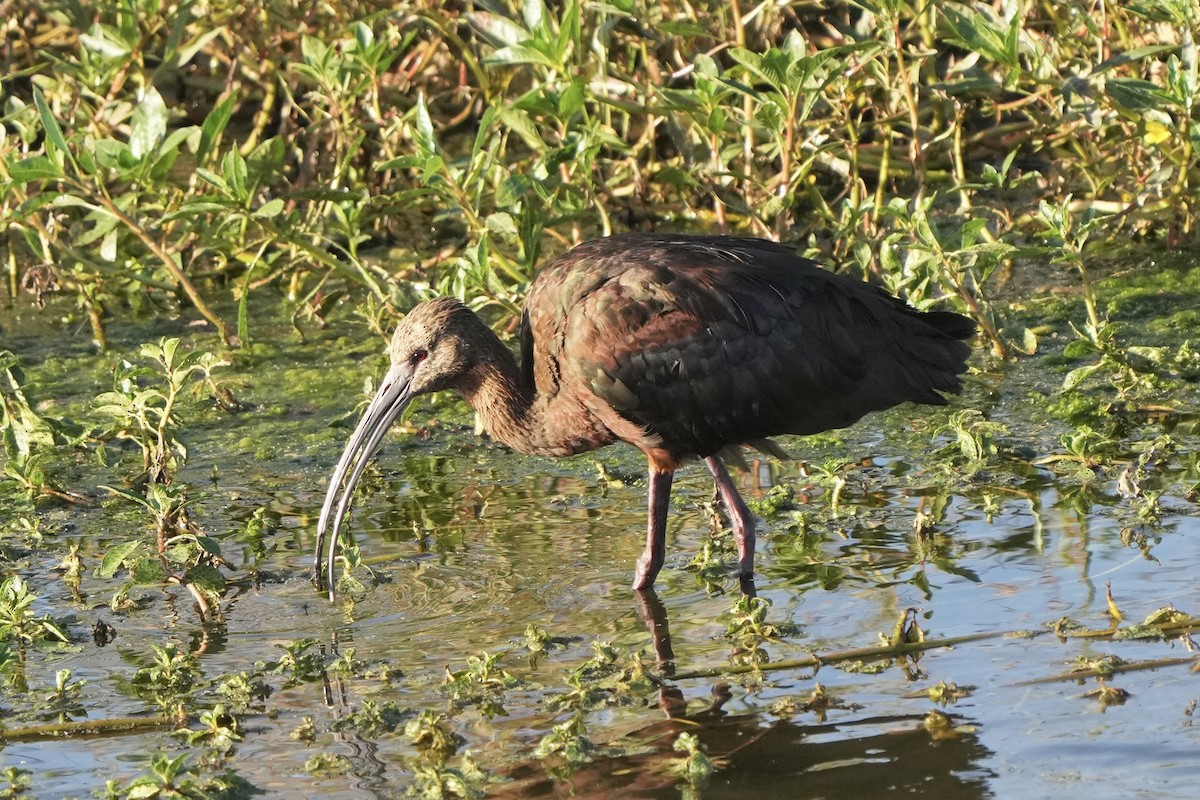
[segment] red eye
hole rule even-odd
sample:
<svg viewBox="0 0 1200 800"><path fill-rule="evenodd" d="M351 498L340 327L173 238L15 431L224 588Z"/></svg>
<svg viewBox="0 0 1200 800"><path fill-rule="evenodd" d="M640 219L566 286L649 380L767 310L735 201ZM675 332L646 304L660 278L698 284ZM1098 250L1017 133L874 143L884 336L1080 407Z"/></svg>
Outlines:
<svg viewBox="0 0 1200 800"><path fill-rule="evenodd" d="M410 363L414 366L425 360L428 355L427 351L423 349L417 349L410 357Z"/></svg>

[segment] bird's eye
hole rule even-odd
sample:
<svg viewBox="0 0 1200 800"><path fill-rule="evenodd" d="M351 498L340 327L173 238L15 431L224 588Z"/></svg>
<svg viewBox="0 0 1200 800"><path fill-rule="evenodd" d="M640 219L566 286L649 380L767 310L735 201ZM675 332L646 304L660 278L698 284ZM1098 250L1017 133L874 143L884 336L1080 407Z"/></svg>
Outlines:
<svg viewBox="0 0 1200 800"><path fill-rule="evenodd" d="M418 349L412 353L409 360L412 365L415 366L425 360L429 353L423 349Z"/></svg>

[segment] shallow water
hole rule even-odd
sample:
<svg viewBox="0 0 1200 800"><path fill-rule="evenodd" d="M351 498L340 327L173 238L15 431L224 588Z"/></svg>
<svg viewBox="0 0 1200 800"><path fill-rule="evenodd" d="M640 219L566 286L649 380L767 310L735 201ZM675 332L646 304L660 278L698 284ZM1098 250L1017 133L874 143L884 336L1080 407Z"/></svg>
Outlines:
<svg viewBox="0 0 1200 800"><path fill-rule="evenodd" d="M265 674L273 694L242 719L243 739L225 765L271 796L396 797L412 787L421 756L401 731L370 736L336 727L365 701L393 702L407 714L442 710L501 796L742 797L999 797L1176 798L1197 772L1192 708L1200 689L1187 663L1117 674L1107 682L1130 693L1124 704L1105 706L1092 695L1097 679L1055 680L1080 659L1112 654L1131 661L1189 657L1187 639L1062 638L1045 632L1046 624L1065 616L1093 629L1108 629L1106 585L1130 623L1167 604L1198 614L1196 505L1168 491L1161 526L1142 526L1114 485L1126 453L1097 482L1100 500L1080 515L1073 500L1079 480L1030 463L1056 450L1058 427L1023 407L1031 387L1051 392L1061 376L1039 377L1037 361L1024 361L976 380L956 407L986 409L1028 456L947 478L939 427L952 409L908 407L874 417L838 435L784 443L812 464L839 458L847 482L835 513L827 482L798 462L762 466L737 478L747 498L762 498L774 484L794 487L798 509L763 519L756 586L780 635L761 644L760 656L771 662L876 645L911 607L928 638L993 635L867 670L835 665L717 677L673 678L644 620L655 614L627 588L643 539L645 486L602 478L597 460L613 475L640 475L641 457L623 445L561 462L522 458L472 436L468 414L452 404L420 405L407 418L420 435L391 438L361 491L350 528L375 576L358 571L368 590L331 606L309 583L313 531L326 480L349 431L328 423L352 410L364 377L380 373L379 343L312 332L304 343L284 326L262 326L257 345L226 372L236 396L257 408L230 416L205 407L188 410L183 431L191 455L179 478L202 496L197 519L241 574L256 568L257 580L226 592L223 625L202 625L185 590L134 589L137 609L115 615L106 604L119 583L91 573L112 544L151 533L142 517L112 500L81 509L38 506L44 541L35 547L9 531L0 541L5 573L22 575L39 596L38 610L65 623L77 647L67 652L31 653L26 673L33 694L49 692L58 668L87 680L79 699L88 719L145 715L156 710L128 685L152 645L173 641L197 653L207 680L278 659L281 645L311 635L323 647L403 671L389 680L362 674L288 684L283 675ZM738 589L730 577L703 580L688 564L710 535L708 472L693 465L675 481L667 566L656 587L678 674L725 668L746 655L726 633ZM214 347L214 339L179 323L113 331L113 355L91 356L83 330L59 326L48 341L45 318L23 310L6 319L2 344L23 358L27 393L49 416L86 416L88 399L104 388L111 360L162 334L182 335L193 346ZM148 753L202 753L165 731L6 743L0 764L33 771L31 797L85 796L146 771ZM548 710L546 700L570 691L565 676L592 656L598 639L666 676L662 689L584 715L593 760L572 770L533 756L542 737L573 714ZM475 707L453 709L438 685L480 651L505 654L499 664L524 682L501 697L507 715L488 719ZM720 768L694 788L668 769L679 732L696 733ZM83 452L51 469L58 481L98 498L116 471ZM258 506L278 514L279 524L258 552L234 536ZM75 600L54 569L72 540L85 560L82 601ZM523 633L532 622L566 642L537 660L523 650ZM305 769L307 760L323 751L347 757L349 772L324 778ZM947 501L932 534L918 538L911 523L943 494ZM926 691L941 681L975 689L942 709ZM822 715L802 708L818 682L839 702ZM956 734L939 739L922 726L935 707L949 716ZM87 632L100 619L119 632L108 647L93 646ZM315 723L316 739L307 745L288 736L308 716ZM0 699L18 717L29 704L10 686ZM1147 551L1122 541L1123 529L1148 536ZM194 699L201 708L221 699L205 688Z"/></svg>

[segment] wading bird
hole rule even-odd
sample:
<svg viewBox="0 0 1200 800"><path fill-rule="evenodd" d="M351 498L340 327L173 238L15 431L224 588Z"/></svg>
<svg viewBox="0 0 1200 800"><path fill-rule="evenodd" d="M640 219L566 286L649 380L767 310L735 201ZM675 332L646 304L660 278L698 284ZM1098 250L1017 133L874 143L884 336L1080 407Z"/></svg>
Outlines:
<svg viewBox="0 0 1200 800"><path fill-rule="evenodd" d="M669 496L674 472L691 458L704 458L730 518L743 579L753 576L754 520L721 461L742 443L776 456L786 455L766 437L779 434L810 434L851 425L868 413L906 402L946 404L941 392L959 393L974 322L950 311L917 311L900 299L860 281L823 270L782 245L761 239L669 234L625 234L587 242L562 255L542 270L528 290L520 333L520 362L480 318L455 299L438 298L419 303L398 325L390 346L391 366L352 435L332 475L318 524L314 580L334 593L334 553L355 486L388 429L416 395L450 390L472 405L490 436L521 453L561 458L624 440L645 452L649 466L649 515L645 550L637 561L633 588L649 589L663 565Z"/></svg>

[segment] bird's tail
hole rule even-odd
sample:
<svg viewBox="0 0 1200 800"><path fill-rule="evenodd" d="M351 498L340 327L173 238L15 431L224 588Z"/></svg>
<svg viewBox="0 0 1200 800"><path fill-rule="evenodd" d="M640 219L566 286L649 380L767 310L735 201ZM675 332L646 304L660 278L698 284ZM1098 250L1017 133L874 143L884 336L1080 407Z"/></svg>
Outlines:
<svg viewBox="0 0 1200 800"><path fill-rule="evenodd" d="M954 339L964 341L974 336L978 328L976 323L968 317L953 312L941 311L927 311L921 313L922 320L939 332Z"/></svg>

